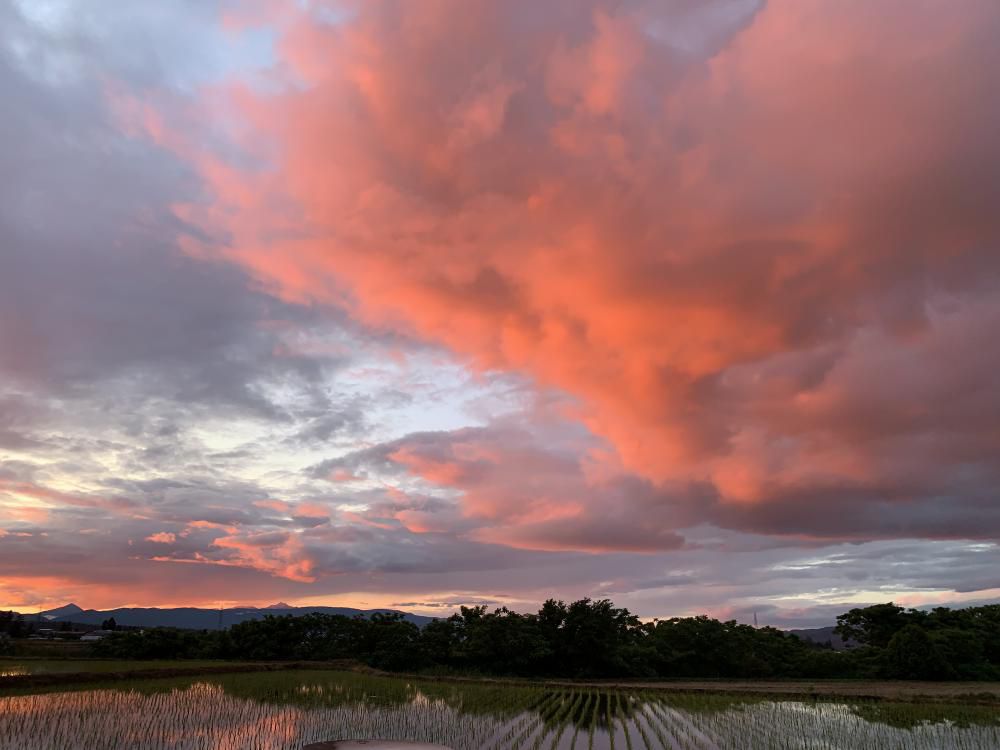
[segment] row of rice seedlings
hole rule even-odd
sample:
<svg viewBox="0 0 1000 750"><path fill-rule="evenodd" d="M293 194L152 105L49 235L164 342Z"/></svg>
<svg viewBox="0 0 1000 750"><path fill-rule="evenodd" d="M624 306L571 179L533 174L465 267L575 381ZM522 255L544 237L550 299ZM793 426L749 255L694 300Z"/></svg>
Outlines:
<svg viewBox="0 0 1000 750"><path fill-rule="evenodd" d="M537 722L542 712L558 697L559 693L542 694L541 700L535 705L533 709L522 714L495 743L494 748L518 748L529 735Z"/></svg>
<svg viewBox="0 0 1000 750"><path fill-rule="evenodd" d="M567 722L572 717L572 710L577 701L577 694L573 692L565 693L560 693L560 699L557 705L551 708L547 715L543 716L543 723L532 744L532 750L541 750L542 745L547 738L553 736L553 747L557 742Z"/></svg>
<svg viewBox="0 0 1000 750"><path fill-rule="evenodd" d="M874 724L859 717L852 707L841 704L820 704L796 702L760 702L754 704L732 707L724 711L700 712L683 711L683 720L692 722L716 747L786 748L790 746L817 748L863 747L890 750L909 748L924 750L947 748L978 750L1000 747L1000 726L993 724L963 727L947 722L917 724L903 729L885 724ZM689 733L676 744L682 747L704 747L704 743ZM656 714L655 705L659 701L652 701L651 713Z"/></svg>
<svg viewBox="0 0 1000 750"><path fill-rule="evenodd" d="M744 707L733 707L728 710L725 716L721 714L707 715L703 723L708 725L708 729L714 736L724 737L728 734L737 734L754 747L768 748L772 746L774 728L768 724L753 719L752 706L748 710Z"/></svg>
<svg viewBox="0 0 1000 750"><path fill-rule="evenodd" d="M655 739L659 742L659 746L664 748L669 747L673 747L673 743L668 737L661 724L652 720L649 712L647 712L647 706L645 703L640 710L636 712L636 721L640 727L644 721L649 730L645 732L646 736L651 732Z"/></svg>
<svg viewBox="0 0 1000 750"><path fill-rule="evenodd" d="M558 728L554 731L552 741L549 750L557 750L561 740L568 728L573 722L573 718L578 710L584 697L584 692L580 691L576 691L572 693L572 700L566 703L566 709L560 717Z"/></svg>
<svg viewBox="0 0 1000 750"><path fill-rule="evenodd" d="M455 748L482 747L475 739L487 736L493 721L488 718L463 716L444 705L429 705L418 711L395 708L374 710L361 706L305 711L291 707L281 709L194 689L185 692L152 697L107 691L6 699L0 706L0 747L49 748L184 748L191 747L234 748L275 748L298 747L304 741L316 741L338 736L377 737L445 742ZM10 701L19 702L15 710L11 710Z"/></svg>
<svg viewBox="0 0 1000 750"><path fill-rule="evenodd" d="M703 733L710 734L719 746L726 747L732 736L739 736L743 742L757 747L766 748L773 747L773 740L776 731L780 731L780 727L773 726L769 723L758 721L754 713L754 706L731 706L722 711L703 710L683 711L668 703L661 710L668 715L685 717L688 721L692 721ZM711 701L706 701L705 706L709 705Z"/></svg>
<svg viewBox="0 0 1000 750"><path fill-rule="evenodd" d="M597 728L600 705L602 695L600 691L595 691L594 696L594 700L592 708L590 712L590 720L588 728L588 750L593 750L594 746L594 740Z"/></svg>
<svg viewBox="0 0 1000 750"><path fill-rule="evenodd" d="M619 693L617 695L616 707L619 721L623 732L626 745L626 750L634 750L631 737L629 731L629 724L631 723L628 718L628 711L631 695Z"/></svg>
<svg viewBox="0 0 1000 750"><path fill-rule="evenodd" d="M773 726L785 728L811 740L822 742L825 737L831 744L884 748L913 748L929 750L933 748L977 748L1000 747L1000 729L997 725L961 727L949 722L917 724L909 728L902 729L885 724L874 724L861 719L848 706L835 704L812 705L796 702L763 704L755 709L754 717ZM781 736L773 736L769 746L780 747L782 742Z"/></svg>
<svg viewBox="0 0 1000 750"><path fill-rule="evenodd" d="M519 748L535 735L536 731L544 734L545 730L545 716L549 712L559 703L562 693L558 692L552 692L537 708L535 714L531 715L525 726L524 731L514 738L508 747L512 750Z"/></svg>
<svg viewBox="0 0 1000 750"><path fill-rule="evenodd" d="M608 737L610 750L615 750L614 735L614 724L611 710L612 702L612 696L618 696L617 692L607 694L607 700L605 704L605 710L608 729Z"/></svg>
<svg viewBox="0 0 1000 750"><path fill-rule="evenodd" d="M712 737L710 737L702 730L688 717L659 701L654 701L647 704L647 708L661 725L666 735L672 737L678 746L687 750L719 750L718 746Z"/></svg>
<svg viewBox="0 0 1000 750"><path fill-rule="evenodd" d="M586 691L583 695L585 696L580 707L578 714L574 714L574 717L578 716L582 717L587 716L594 698L594 691ZM582 725L582 721L574 721L574 732L570 744L570 750L575 750L578 736Z"/></svg>
<svg viewBox="0 0 1000 750"><path fill-rule="evenodd" d="M635 712L635 718L632 723L638 731L647 750L653 750L658 747L668 747L667 739L662 729L653 726L649 719L649 715L644 710L648 699L644 696L639 699L639 710Z"/></svg>
<svg viewBox="0 0 1000 750"><path fill-rule="evenodd" d="M254 690L267 682L229 678L172 689L94 690L0 698L0 748L59 750L74 748L156 750L298 750L304 743L340 738L374 737L437 742L459 750L512 750L530 745L531 750L558 750L570 723L574 726L568 750L582 750L579 734L586 731L588 748L628 750L679 748L686 750L722 750L726 748L831 748L860 747L881 750L985 750L1000 747L1000 725L988 720L966 726L942 719L922 723L915 708L913 722L904 728L867 719L858 708L846 704L760 701L729 702L713 696L677 698L598 690L563 692L524 688L504 690L411 684L400 680L389 684L345 679L341 684L303 681L309 700L282 703L280 696L295 694L278 683L273 690ZM267 698L247 698L247 692Z"/></svg>
<svg viewBox="0 0 1000 750"><path fill-rule="evenodd" d="M559 692L557 701L549 705L548 709L545 713L540 715L540 721L532 737L531 750L540 750L541 746L545 739L552 731L550 727L557 726L562 717L565 713L571 701L571 694Z"/></svg>
<svg viewBox="0 0 1000 750"><path fill-rule="evenodd" d="M519 713L499 724L493 734L481 747L497 750L505 746L528 720L530 716L524 713Z"/></svg>

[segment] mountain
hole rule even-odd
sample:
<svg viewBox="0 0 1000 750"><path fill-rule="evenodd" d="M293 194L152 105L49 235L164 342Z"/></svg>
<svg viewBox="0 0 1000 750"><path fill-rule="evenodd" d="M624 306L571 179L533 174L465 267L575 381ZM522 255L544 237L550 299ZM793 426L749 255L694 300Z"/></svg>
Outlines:
<svg viewBox="0 0 1000 750"><path fill-rule="evenodd" d="M75 615L84 611L84 610L73 603L71 603L61 607L45 611L39 613L39 616L47 620L54 620L60 618L64 618L68 619Z"/></svg>
<svg viewBox="0 0 1000 750"><path fill-rule="evenodd" d="M366 610L336 607L292 607L282 602L268 607L241 607L221 610L194 608L122 608L107 610L83 610L73 604L59 609L68 610L65 614L48 617L52 622L70 622L82 624L97 625L112 617L118 625L140 627L170 627L199 630L213 630L228 627L244 621L262 619L267 615L290 615L297 616L313 613L320 613L353 617L359 615L368 617L377 612L402 614L406 620L420 627L431 622L434 618L388 609ZM53 610L43 616L58 611Z"/></svg>

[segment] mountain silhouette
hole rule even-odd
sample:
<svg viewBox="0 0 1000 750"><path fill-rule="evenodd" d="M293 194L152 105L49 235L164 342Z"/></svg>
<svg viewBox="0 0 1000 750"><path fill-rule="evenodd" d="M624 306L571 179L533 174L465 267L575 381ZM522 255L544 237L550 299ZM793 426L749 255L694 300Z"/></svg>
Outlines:
<svg viewBox="0 0 1000 750"><path fill-rule="evenodd" d="M61 607L40 612L39 615L46 620L54 620L62 617L68 619L75 615L85 611L74 603L70 603Z"/></svg>
<svg viewBox="0 0 1000 750"><path fill-rule="evenodd" d="M281 602L267 607L241 607L225 609L206 609L190 607L174 608L119 608L106 610L82 609L74 604L39 613L50 622L69 622L91 625L99 625L106 620L113 617L118 626L135 627L171 627L198 630L212 630L229 627L240 622L263 619L267 615L288 615L299 616L311 613L369 617L376 612L402 614L404 619L421 627L435 619L396 610L384 609L363 610L354 608L313 606L307 607L294 607Z"/></svg>

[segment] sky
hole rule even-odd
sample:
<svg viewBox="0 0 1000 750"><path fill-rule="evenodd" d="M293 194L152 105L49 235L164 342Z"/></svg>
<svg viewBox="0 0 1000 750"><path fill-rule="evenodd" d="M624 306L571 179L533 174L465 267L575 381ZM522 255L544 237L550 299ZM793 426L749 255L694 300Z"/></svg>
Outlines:
<svg viewBox="0 0 1000 750"><path fill-rule="evenodd" d="M433 616L475 603L531 611L547 598L606 597L646 618L706 614L785 627L829 625L846 608L890 600L909 606L1000 601L1000 144L999 5L995 0L421 0L170 0L0 0L0 608L31 612L73 601L85 607L305 604L400 608Z"/></svg>

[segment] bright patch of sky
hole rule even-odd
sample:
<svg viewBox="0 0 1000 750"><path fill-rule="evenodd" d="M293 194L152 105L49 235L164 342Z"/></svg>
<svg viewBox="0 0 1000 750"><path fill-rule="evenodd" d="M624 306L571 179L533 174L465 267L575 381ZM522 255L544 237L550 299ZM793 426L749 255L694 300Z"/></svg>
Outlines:
<svg viewBox="0 0 1000 750"><path fill-rule="evenodd" d="M219 24L214 3L180 2L155 3L96 0L14 0L16 10L33 29L33 37L18 37L10 43L17 59L36 76L52 84L67 83L87 77L86 65L93 64L93 50L98 47L108 59L108 67L142 79L154 78L186 93L236 76L243 77L274 65L274 31L265 27L230 29ZM120 41L130 36L129 44Z"/></svg>

